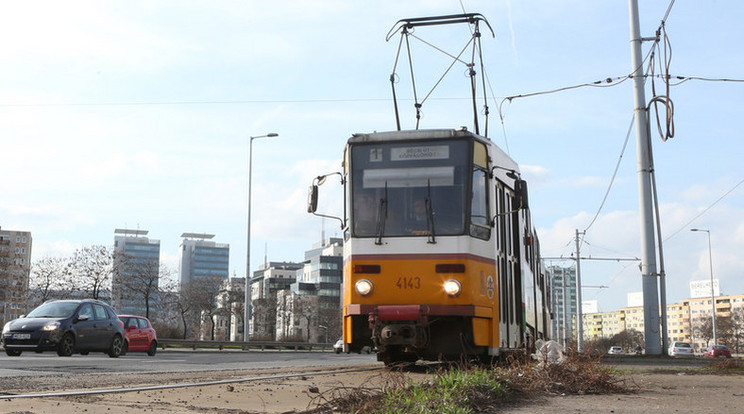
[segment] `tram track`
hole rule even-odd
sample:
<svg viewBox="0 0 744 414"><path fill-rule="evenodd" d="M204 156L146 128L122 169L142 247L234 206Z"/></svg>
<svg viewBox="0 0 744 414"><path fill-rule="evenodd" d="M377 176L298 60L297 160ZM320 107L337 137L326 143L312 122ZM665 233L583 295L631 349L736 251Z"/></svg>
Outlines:
<svg viewBox="0 0 744 414"><path fill-rule="evenodd" d="M309 371L297 373L265 375L230 379L156 385L124 387L114 388L93 389L52 392L7 394L0 395L0 400L10 400L36 398L69 397L98 395L115 394L135 392L165 390L172 389L221 385L288 379L297 378L305 378L329 375L347 374L364 372L379 371L384 370L379 367L360 367L358 368L350 368L334 369L319 371Z"/></svg>

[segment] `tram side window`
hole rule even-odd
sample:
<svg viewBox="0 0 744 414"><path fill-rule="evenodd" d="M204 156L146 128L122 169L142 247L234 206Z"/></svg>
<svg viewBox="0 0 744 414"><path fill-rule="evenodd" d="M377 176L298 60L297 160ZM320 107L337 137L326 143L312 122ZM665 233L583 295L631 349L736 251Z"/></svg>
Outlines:
<svg viewBox="0 0 744 414"><path fill-rule="evenodd" d="M490 239L490 228L489 224L490 220L489 213L487 187L488 177L486 171L477 167L473 169L472 184L471 213L471 223L477 226L471 226L470 232L472 236L486 240Z"/></svg>
<svg viewBox="0 0 744 414"><path fill-rule="evenodd" d="M476 168L473 172L473 186L471 206L471 222L477 224L488 227L489 223L487 197L487 175L484 170Z"/></svg>

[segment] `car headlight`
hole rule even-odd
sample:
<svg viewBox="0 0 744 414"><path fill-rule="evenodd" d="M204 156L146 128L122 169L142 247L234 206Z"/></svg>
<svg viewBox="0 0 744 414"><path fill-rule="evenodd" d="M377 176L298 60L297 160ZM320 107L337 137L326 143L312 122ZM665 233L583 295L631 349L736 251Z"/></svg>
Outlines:
<svg viewBox="0 0 744 414"><path fill-rule="evenodd" d="M461 292L462 288L460 282L454 279L450 279L450 280L445 281L443 286L444 290L448 295L453 297L458 296Z"/></svg>
<svg viewBox="0 0 744 414"><path fill-rule="evenodd" d="M355 288L357 292L357 293L363 296L367 296L368 295L372 292L373 288L373 286L372 282L366 279L361 279L355 283Z"/></svg>
<svg viewBox="0 0 744 414"><path fill-rule="evenodd" d="M4 326L4 327L2 332L5 333L9 331L10 331L10 326L11 322L7 322Z"/></svg>
<svg viewBox="0 0 744 414"><path fill-rule="evenodd" d="M50 322L43 326L42 330L45 331L53 331L58 329L60 325L60 323L55 321L56 322Z"/></svg>

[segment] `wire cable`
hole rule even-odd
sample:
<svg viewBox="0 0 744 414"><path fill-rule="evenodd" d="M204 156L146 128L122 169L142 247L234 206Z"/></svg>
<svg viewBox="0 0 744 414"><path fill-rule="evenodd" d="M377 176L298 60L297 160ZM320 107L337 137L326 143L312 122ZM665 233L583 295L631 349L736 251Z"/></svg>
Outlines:
<svg viewBox="0 0 744 414"><path fill-rule="evenodd" d="M634 123L635 117L632 117L623 145L614 170L607 189L598 209L593 218L589 224L583 231L585 232L590 229L598 217L602 210L607 200L614 183L616 177L619 170L620 165L627 147Z"/></svg>
<svg viewBox="0 0 744 414"><path fill-rule="evenodd" d="M706 213L722 200L730 194L735 190L741 185L744 184L744 179L736 184L706 208L702 211L696 215L677 230L667 237L662 241L666 241L672 238L685 229L696 220L700 217Z"/></svg>

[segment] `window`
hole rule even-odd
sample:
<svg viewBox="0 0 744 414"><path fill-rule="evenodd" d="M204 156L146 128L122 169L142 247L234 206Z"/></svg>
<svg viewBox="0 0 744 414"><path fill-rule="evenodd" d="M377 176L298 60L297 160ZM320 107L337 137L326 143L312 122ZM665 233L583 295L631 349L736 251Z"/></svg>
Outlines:
<svg viewBox="0 0 744 414"><path fill-rule="evenodd" d="M84 304L80 309L79 314L78 312L78 317L82 317L84 316L88 318L90 320L94 319L94 315L93 310L90 304Z"/></svg>
<svg viewBox="0 0 744 414"><path fill-rule="evenodd" d="M107 315L105 307L101 305L96 304L95 306L94 304L95 318L98 320L103 320L107 319Z"/></svg>
<svg viewBox="0 0 744 414"><path fill-rule="evenodd" d="M465 214L464 208L468 191L467 184L469 171L464 168L468 165L469 143L465 140L436 140L438 141L375 143L352 146L351 163L353 167L351 180L352 194L351 218L352 230L356 237L427 236L433 231L436 235L450 235L463 234Z"/></svg>

